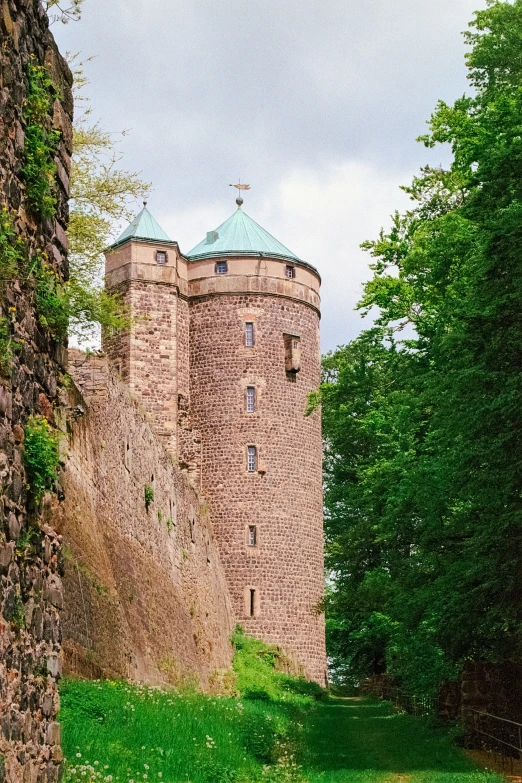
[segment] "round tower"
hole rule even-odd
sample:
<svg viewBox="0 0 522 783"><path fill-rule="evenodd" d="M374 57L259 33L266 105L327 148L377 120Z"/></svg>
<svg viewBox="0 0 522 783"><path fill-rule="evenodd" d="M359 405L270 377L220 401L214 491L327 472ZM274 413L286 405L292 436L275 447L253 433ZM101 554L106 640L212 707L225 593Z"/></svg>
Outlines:
<svg viewBox="0 0 522 783"><path fill-rule="evenodd" d="M308 394L320 384L319 306L320 274L275 239L244 212L240 198L235 213L185 256L188 261L188 290L190 334L190 395L193 426L201 436L201 491L209 506L238 622L251 634L282 646L310 678L324 684L326 663L323 616L319 607L323 593L322 454L320 412L305 416Z"/></svg>

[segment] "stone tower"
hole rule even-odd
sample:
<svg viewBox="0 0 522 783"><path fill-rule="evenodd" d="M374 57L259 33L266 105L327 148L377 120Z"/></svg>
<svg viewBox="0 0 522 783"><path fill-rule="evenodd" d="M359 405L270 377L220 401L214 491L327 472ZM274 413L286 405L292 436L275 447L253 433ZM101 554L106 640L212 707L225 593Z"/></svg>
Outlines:
<svg viewBox="0 0 522 783"><path fill-rule="evenodd" d="M191 475L209 509L238 622L251 634L282 646L311 679L325 683L324 619L318 607L323 593L322 448L319 412L305 417L308 393L320 383L319 308L319 272L283 246L244 212L239 198L237 211L187 254L180 253L145 208L107 254L107 285L123 294L137 320L129 331L103 341L110 358L152 418L157 433L163 437L171 454Z"/></svg>

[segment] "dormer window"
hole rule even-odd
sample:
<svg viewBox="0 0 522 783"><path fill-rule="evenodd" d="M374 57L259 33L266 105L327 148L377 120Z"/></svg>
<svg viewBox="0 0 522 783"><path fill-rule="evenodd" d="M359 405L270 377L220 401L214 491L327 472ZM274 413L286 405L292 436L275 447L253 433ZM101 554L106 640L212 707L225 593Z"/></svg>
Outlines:
<svg viewBox="0 0 522 783"><path fill-rule="evenodd" d="M285 277L289 279L294 279L295 277L295 267L291 265L286 265L285 272Z"/></svg>
<svg viewBox="0 0 522 783"><path fill-rule="evenodd" d="M167 258L167 252L165 251L156 251L156 263L159 264L166 264L168 259Z"/></svg>
<svg viewBox="0 0 522 783"><path fill-rule="evenodd" d="M228 263L225 261L220 261L216 263L216 274L220 274L219 275L228 273Z"/></svg>

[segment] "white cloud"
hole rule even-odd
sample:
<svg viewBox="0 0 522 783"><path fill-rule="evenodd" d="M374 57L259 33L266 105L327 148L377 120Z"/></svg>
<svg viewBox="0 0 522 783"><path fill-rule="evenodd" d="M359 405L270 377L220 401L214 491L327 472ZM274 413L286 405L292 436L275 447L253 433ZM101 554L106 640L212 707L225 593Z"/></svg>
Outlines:
<svg viewBox="0 0 522 783"><path fill-rule="evenodd" d="M382 226L389 226L391 213L396 209L404 210L410 202L398 186L411 180L411 172L383 172L370 165L355 161L344 161L322 168L298 168L273 185L273 194L263 199L252 190L245 197L244 211L304 260L316 266L322 276L322 350L328 350L353 339L363 326L360 314L353 310L362 292L363 281L371 275L368 265L370 257L358 247L363 240L376 237ZM204 237L207 231L215 228L233 212L235 191L231 192L230 198L170 212L153 212L170 237L179 242L182 251L188 251Z"/></svg>
<svg viewBox="0 0 522 783"><path fill-rule="evenodd" d="M94 113L109 130L130 129L121 146L126 168L139 171L155 186L149 209L186 251L231 213L235 202L227 184L239 176L253 185L245 205L248 212L280 240L318 266L323 276L323 333L325 349L347 341L361 329L361 320L353 310L368 274L368 257L357 247L363 239L375 237L391 212L407 202L397 186L410 180L412 172L425 162L439 163L445 151L430 153L414 143L439 98L454 101L466 88L462 32L476 7L484 7L486 0L302 0L109 0L86 0L82 22L54 28L61 48L97 56L87 65Z"/></svg>

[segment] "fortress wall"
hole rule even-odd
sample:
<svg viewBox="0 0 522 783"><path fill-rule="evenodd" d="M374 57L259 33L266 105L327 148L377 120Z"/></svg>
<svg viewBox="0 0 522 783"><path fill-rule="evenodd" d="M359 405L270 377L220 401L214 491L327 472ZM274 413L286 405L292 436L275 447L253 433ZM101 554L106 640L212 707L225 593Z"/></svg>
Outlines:
<svg viewBox="0 0 522 783"><path fill-rule="evenodd" d="M71 424L66 481L66 498L59 528L64 540L65 560L63 630L66 672L87 676L122 676L149 682L197 679L203 687L211 687L213 673L230 665L231 659L230 635L233 628L231 606L208 515L184 473L175 468L137 402L133 402L126 387L108 370L106 357L87 358L78 352L70 352L70 371L78 387L70 392ZM147 514L145 507L144 485L152 484L155 496Z"/></svg>
<svg viewBox="0 0 522 783"><path fill-rule="evenodd" d="M42 413L54 424L65 351L40 324L35 310L32 280L18 274L11 282L0 281L0 319L11 343L12 357L3 344L0 378L0 781L10 783L54 783L59 777L61 758L60 727L56 719L59 703L56 681L59 675L61 590L60 583L60 540L54 529L54 519L46 502L44 518L28 496L24 459L24 426L31 413ZM71 123L72 113L71 75L48 28L48 19L39 0L2 0L0 21L0 203L8 212L17 235L24 241L29 257L37 251L45 252L62 280L67 275L66 244L68 177L72 137ZM23 172L25 139L24 101L27 96L27 69L31 57L35 65L45 65L59 92L48 118L61 135L55 160L57 170L55 215L44 220L28 208Z"/></svg>

